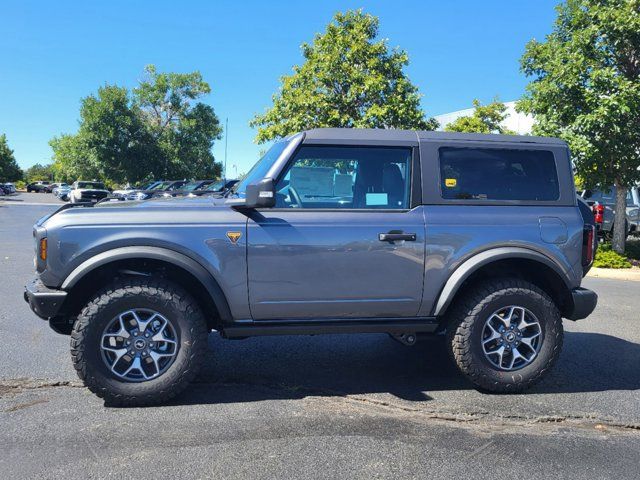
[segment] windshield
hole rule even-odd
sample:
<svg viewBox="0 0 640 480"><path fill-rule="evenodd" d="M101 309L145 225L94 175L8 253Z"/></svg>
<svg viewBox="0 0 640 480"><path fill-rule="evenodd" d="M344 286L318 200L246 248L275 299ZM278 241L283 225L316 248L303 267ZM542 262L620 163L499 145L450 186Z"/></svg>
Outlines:
<svg viewBox="0 0 640 480"><path fill-rule="evenodd" d="M97 182L78 182L77 188L80 189L105 189L104 184Z"/></svg>
<svg viewBox="0 0 640 480"><path fill-rule="evenodd" d="M188 191L192 191L194 190L202 184L201 180L196 182L190 182L180 188L183 190Z"/></svg>
<svg viewBox="0 0 640 480"><path fill-rule="evenodd" d="M172 182L170 181L166 181L164 182L159 182L151 188L149 189L158 190L164 190L172 184Z"/></svg>
<svg viewBox="0 0 640 480"><path fill-rule="evenodd" d="M252 168L243 180L236 184L233 190L233 192L239 195L245 195L246 186L254 182L256 182L264 178L269 170L289 143L289 140L282 140L275 143L265 154Z"/></svg>
<svg viewBox="0 0 640 480"><path fill-rule="evenodd" d="M209 191L219 191L223 189L224 185L224 181L216 181L218 182L214 182L207 186L204 190Z"/></svg>
<svg viewBox="0 0 640 480"><path fill-rule="evenodd" d="M153 188L157 185L161 183L160 181L154 181L142 187L141 190L148 190Z"/></svg>

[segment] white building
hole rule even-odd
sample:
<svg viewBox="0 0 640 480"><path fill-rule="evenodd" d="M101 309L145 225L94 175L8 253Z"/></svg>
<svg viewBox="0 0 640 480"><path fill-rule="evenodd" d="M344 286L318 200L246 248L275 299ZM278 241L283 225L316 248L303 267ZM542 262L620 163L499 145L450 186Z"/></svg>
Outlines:
<svg viewBox="0 0 640 480"><path fill-rule="evenodd" d="M504 103L507 108L506 112L507 116L503 124L504 127L517 133L522 135L531 133L534 120L532 116L517 112L515 109L515 101L505 102ZM445 126L460 117L473 115L474 108L467 109L440 115L434 117L440 124L439 130L443 130Z"/></svg>

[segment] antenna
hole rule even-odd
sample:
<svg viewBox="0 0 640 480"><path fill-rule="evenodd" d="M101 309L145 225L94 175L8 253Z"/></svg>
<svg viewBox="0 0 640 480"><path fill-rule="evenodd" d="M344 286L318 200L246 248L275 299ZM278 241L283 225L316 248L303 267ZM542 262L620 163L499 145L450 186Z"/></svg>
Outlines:
<svg viewBox="0 0 640 480"><path fill-rule="evenodd" d="M224 160L224 164L223 179L225 183L227 178L226 175L227 157L227 153L228 147L227 149L228 143L228 117L226 117L225 128L225 145Z"/></svg>

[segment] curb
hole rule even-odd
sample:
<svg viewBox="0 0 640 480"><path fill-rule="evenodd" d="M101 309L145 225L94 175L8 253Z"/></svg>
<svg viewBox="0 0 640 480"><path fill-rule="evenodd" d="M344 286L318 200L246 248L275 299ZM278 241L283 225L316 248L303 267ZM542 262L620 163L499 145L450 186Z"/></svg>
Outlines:
<svg viewBox="0 0 640 480"><path fill-rule="evenodd" d="M588 272L587 277L598 278L614 279L618 280L635 281L640 281L640 268L634 267L627 269L616 269L598 268L594 267Z"/></svg>

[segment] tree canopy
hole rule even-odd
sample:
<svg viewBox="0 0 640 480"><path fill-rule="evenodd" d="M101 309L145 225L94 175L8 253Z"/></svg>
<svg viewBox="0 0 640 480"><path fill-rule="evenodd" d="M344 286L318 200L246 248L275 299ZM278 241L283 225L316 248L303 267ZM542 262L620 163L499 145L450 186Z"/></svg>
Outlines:
<svg viewBox="0 0 640 480"><path fill-rule="evenodd" d="M24 180L29 183L31 182L45 180L53 180L54 171L51 164L44 165L37 163L27 169L24 173Z"/></svg>
<svg viewBox="0 0 640 480"><path fill-rule="evenodd" d="M534 134L561 136L570 144L576 169L587 185L616 186L618 191L613 248L620 253L624 250L624 226L625 198L627 187L640 178L640 69L640 2L636 0L568 0L557 7L557 17L552 31L543 42L533 40L528 43L521 64L523 72L532 79L518 108L535 116Z"/></svg>
<svg viewBox="0 0 640 480"><path fill-rule="evenodd" d="M22 178L23 173L16 161L13 150L9 148L7 138L5 134L1 134L0 137L0 181L5 182L11 182L16 181Z"/></svg>
<svg viewBox="0 0 640 480"><path fill-rule="evenodd" d="M457 132L476 133L514 134L515 132L509 130L502 125L507 116L506 112L507 108L505 104L496 100L488 104L483 106L478 99L473 99L474 110L472 115L459 117L455 120L443 127L445 131Z"/></svg>
<svg viewBox="0 0 640 480"><path fill-rule="evenodd" d="M281 88L272 98L274 104L263 114L256 115L249 125L258 128L257 142L261 143L306 129L321 127L397 128L432 130L438 126L434 119L427 119L420 107L420 95L416 86L411 83L404 72L409 60L407 53L399 49L389 49L384 39L377 40L379 24L378 18L359 10L336 14L323 33L317 34L311 44L302 43L303 64L294 66L292 74L281 77Z"/></svg>
<svg viewBox="0 0 640 480"><path fill-rule="evenodd" d="M212 107L196 100L210 92L210 87L198 72L185 74L175 73L158 73L154 65L145 68L146 77L131 92L122 87L106 85L98 89L97 95L91 95L81 100L79 129L76 134L59 136L51 140L50 144L54 152L54 167L59 178L70 180L80 178L101 178L115 183L138 182L148 178L214 178L220 175L221 167L215 161L211 148L222 132L219 120Z"/></svg>

